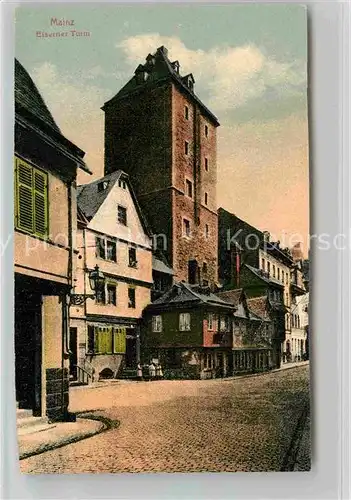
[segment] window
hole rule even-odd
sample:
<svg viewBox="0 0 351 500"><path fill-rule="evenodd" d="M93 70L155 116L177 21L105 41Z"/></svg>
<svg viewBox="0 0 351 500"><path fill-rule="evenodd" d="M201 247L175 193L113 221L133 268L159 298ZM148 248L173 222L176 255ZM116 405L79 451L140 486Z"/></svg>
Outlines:
<svg viewBox="0 0 351 500"><path fill-rule="evenodd" d="M186 219L183 219L183 232L184 236L189 237L191 236L190 221Z"/></svg>
<svg viewBox="0 0 351 500"><path fill-rule="evenodd" d="M208 171L209 169L209 165L208 158L205 158L205 170Z"/></svg>
<svg viewBox="0 0 351 500"><path fill-rule="evenodd" d="M287 271L286 273L286 284L290 283L289 282L289 276Z"/></svg>
<svg viewBox="0 0 351 500"><path fill-rule="evenodd" d="M207 125L205 125L205 136L208 137L209 130Z"/></svg>
<svg viewBox="0 0 351 500"><path fill-rule="evenodd" d="M126 182L120 179L118 182L119 187L123 187L121 188L126 189Z"/></svg>
<svg viewBox="0 0 351 500"><path fill-rule="evenodd" d="M262 258L261 263L262 270L265 271L265 260L266 259Z"/></svg>
<svg viewBox="0 0 351 500"><path fill-rule="evenodd" d="M97 188L98 186L98 192L101 192L107 189L109 183L107 182L109 181L101 181L103 182L99 182Z"/></svg>
<svg viewBox="0 0 351 500"><path fill-rule="evenodd" d="M48 234L48 175L45 173L16 158L16 175L15 182L16 186L15 199L15 209L16 219L15 224L16 228L20 229L37 236L46 237Z"/></svg>
<svg viewBox="0 0 351 500"><path fill-rule="evenodd" d="M127 210L125 207L118 205L118 221L119 223L124 225L127 226Z"/></svg>
<svg viewBox="0 0 351 500"><path fill-rule="evenodd" d="M273 277L274 279L276 275L275 270L275 265L273 265Z"/></svg>
<svg viewBox="0 0 351 500"><path fill-rule="evenodd" d="M136 306L136 297L135 288L130 287L129 289L128 287L128 307L131 308L135 308Z"/></svg>
<svg viewBox="0 0 351 500"><path fill-rule="evenodd" d="M205 226L205 238L208 239L209 235L209 226L207 223Z"/></svg>
<svg viewBox="0 0 351 500"><path fill-rule="evenodd" d="M213 313L209 313L208 318L208 328L209 330L213 330L214 328L214 315Z"/></svg>
<svg viewBox="0 0 351 500"><path fill-rule="evenodd" d="M280 268L277 268L277 279L280 280Z"/></svg>
<svg viewBox="0 0 351 500"><path fill-rule="evenodd" d="M208 194L209 193L205 192L205 205L209 204L208 203Z"/></svg>
<svg viewBox="0 0 351 500"><path fill-rule="evenodd" d="M282 271L282 283L284 283L285 278L285 274L283 270Z"/></svg>
<svg viewBox="0 0 351 500"><path fill-rule="evenodd" d="M110 260L116 262L116 242L109 240L107 240L103 237L96 237L96 256L99 258L106 260Z"/></svg>
<svg viewBox="0 0 351 500"><path fill-rule="evenodd" d="M157 315L152 317L152 330L155 334L156 333L162 332L162 317L161 315Z"/></svg>
<svg viewBox="0 0 351 500"><path fill-rule="evenodd" d="M190 331L191 320L190 313L180 313L179 318L179 330L182 331Z"/></svg>
<svg viewBox="0 0 351 500"><path fill-rule="evenodd" d="M208 267L206 262L203 262L203 265L202 270L204 274L206 274L208 270Z"/></svg>
<svg viewBox="0 0 351 500"><path fill-rule="evenodd" d="M106 302L105 288L101 288L95 292L96 302L96 303L101 304L105 304Z"/></svg>
<svg viewBox="0 0 351 500"><path fill-rule="evenodd" d="M188 155L189 153L189 144L186 140L184 144L184 149L185 155Z"/></svg>
<svg viewBox="0 0 351 500"><path fill-rule="evenodd" d="M269 275L270 273L270 262L267 262L267 271Z"/></svg>
<svg viewBox="0 0 351 500"><path fill-rule="evenodd" d="M87 348L89 353L102 354L125 353L126 349L126 328L103 327L91 325L88 325Z"/></svg>
<svg viewBox="0 0 351 500"><path fill-rule="evenodd" d="M116 242L110 240L106 240L106 259L109 260L116 262Z"/></svg>
<svg viewBox="0 0 351 500"><path fill-rule="evenodd" d="M137 267L137 263L136 248L134 247L129 247L129 266L132 267Z"/></svg>
<svg viewBox="0 0 351 500"><path fill-rule="evenodd" d="M117 303L116 285L109 285L111 284L107 285L107 303L112 305L116 305Z"/></svg>
<svg viewBox="0 0 351 500"><path fill-rule="evenodd" d="M193 189L192 182L190 180L186 179L186 191L187 197L188 195L191 199L193 195Z"/></svg>
<svg viewBox="0 0 351 500"><path fill-rule="evenodd" d="M105 240L104 238L96 237L96 256L102 259L104 259L106 258L105 247Z"/></svg>
<svg viewBox="0 0 351 500"><path fill-rule="evenodd" d="M185 106L184 109L184 116L186 120L189 120L189 110L188 106Z"/></svg>

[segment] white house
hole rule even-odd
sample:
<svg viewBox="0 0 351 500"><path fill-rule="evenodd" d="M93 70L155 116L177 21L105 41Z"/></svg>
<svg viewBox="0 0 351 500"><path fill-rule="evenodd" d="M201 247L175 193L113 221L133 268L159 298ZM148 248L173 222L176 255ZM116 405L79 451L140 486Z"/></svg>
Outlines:
<svg viewBox="0 0 351 500"><path fill-rule="evenodd" d="M85 295L93 294L90 285L89 275L97 265L104 278L103 287L95 291L96 297L86 299L79 305L71 304L70 337L71 365L71 379L86 382L99 378L119 376L124 368L131 368L135 369L140 358L140 345L139 324L143 309L151 301L152 275L152 245L150 231L138 204L127 174L119 170L91 183L78 187L78 203L77 256L76 277L74 293Z"/></svg>

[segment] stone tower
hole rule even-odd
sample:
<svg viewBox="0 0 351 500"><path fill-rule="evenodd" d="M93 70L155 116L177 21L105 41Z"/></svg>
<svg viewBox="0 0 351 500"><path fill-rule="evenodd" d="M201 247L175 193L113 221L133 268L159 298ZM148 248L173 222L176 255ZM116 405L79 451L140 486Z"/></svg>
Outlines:
<svg viewBox="0 0 351 500"><path fill-rule="evenodd" d="M154 246L162 249L174 271L176 280L212 285L217 282L217 205L216 194L217 172L216 147L216 130L219 125L218 120L196 95L194 89L194 78L191 73L181 77L179 61L170 62L166 47L159 47L155 54L148 54L145 64L137 66L134 75L122 89L102 107L105 114L105 175L120 168L129 174L139 202L154 232Z"/></svg>

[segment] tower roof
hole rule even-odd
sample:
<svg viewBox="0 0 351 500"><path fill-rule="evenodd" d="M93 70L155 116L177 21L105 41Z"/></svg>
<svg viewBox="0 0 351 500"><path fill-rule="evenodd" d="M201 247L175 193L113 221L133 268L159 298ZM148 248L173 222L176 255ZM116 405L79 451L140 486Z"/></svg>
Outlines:
<svg viewBox="0 0 351 500"><path fill-rule="evenodd" d="M145 65L139 64L135 71L134 75L127 83L113 98L106 102L102 108L104 110L116 100L120 99L134 93L138 93L145 88L168 81L172 81L180 91L184 93L191 99L197 103L203 113L215 126L219 126L219 122L217 118L203 103L196 95L194 91L194 85L195 81L194 77L191 73L181 77L179 70L180 66L178 61L171 62L168 56L168 51L163 45L156 50L155 54L147 54Z"/></svg>

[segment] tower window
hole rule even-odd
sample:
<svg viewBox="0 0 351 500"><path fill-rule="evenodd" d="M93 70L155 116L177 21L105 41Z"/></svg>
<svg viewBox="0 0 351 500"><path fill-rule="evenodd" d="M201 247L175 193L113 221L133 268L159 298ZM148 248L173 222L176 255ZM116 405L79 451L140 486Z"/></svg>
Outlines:
<svg viewBox="0 0 351 500"><path fill-rule="evenodd" d="M205 226L205 238L208 239L209 235L209 226L207 223Z"/></svg>
<svg viewBox="0 0 351 500"><path fill-rule="evenodd" d="M183 219L183 232L184 236L189 237L191 236L190 221L186 219Z"/></svg>
<svg viewBox="0 0 351 500"><path fill-rule="evenodd" d="M205 158L205 170L208 171L209 169L209 165L208 158Z"/></svg>
<svg viewBox="0 0 351 500"><path fill-rule="evenodd" d="M189 110L188 106L185 106L184 111L184 116L186 120L189 120Z"/></svg>
<svg viewBox="0 0 351 500"><path fill-rule="evenodd" d="M185 155L188 155L189 153L189 142L185 141L184 145L184 149Z"/></svg>
<svg viewBox="0 0 351 500"><path fill-rule="evenodd" d="M193 189L192 182L190 180L186 179L186 191L187 197L188 195L191 199L193 195Z"/></svg>
<svg viewBox="0 0 351 500"><path fill-rule="evenodd" d="M209 130L207 125L205 125L205 136L208 137Z"/></svg>
<svg viewBox="0 0 351 500"><path fill-rule="evenodd" d="M209 193L205 192L205 205L209 204L208 203L208 194Z"/></svg>

